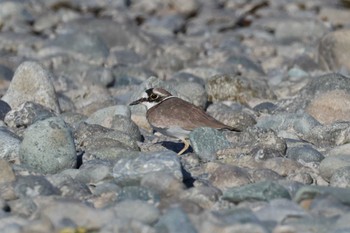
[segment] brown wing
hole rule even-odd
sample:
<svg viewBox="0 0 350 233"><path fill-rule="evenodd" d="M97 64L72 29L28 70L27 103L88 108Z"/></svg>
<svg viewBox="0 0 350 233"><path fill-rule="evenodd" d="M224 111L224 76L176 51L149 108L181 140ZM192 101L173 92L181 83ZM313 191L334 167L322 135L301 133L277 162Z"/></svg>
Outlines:
<svg viewBox="0 0 350 233"><path fill-rule="evenodd" d="M226 129L233 130L235 129L222 123L217 120L209 115L204 111L200 108L194 105L179 98L175 97L171 97L158 104L147 111L147 118L155 127L164 128L169 128L171 125L176 126L181 125L184 129L188 130L192 130L199 127L209 127L217 129ZM156 113L158 117L155 116ZM160 118L160 114L162 117Z"/></svg>

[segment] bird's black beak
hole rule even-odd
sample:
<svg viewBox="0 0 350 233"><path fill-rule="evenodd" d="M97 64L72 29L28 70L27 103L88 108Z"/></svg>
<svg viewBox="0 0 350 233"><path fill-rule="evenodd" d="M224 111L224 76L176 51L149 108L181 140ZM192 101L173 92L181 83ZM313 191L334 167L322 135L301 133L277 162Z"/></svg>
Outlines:
<svg viewBox="0 0 350 233"><path fill-rule="evenodd" d="M146 101L148 99L144 98L141 98L137 100L132 102L133 103L128 104L131 105L136 105Z"/></svg>

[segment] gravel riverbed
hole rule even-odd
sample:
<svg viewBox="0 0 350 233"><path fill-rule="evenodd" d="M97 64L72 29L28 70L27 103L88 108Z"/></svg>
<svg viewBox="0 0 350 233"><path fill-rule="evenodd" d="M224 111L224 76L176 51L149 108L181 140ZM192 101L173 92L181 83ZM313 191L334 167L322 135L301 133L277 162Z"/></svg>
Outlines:
<svg viewBox="0 0 350 233"><path fill-rule="evenodd" d="M78 0L2 0L0 7L0 233L113 233L117 232L154 233L225 233L350 233L350 0ZM139 98L143 91L152 87L160 87L200 107L220 121L241 131L220 131L209 128L198 128L190 133L191 149L181 156L176 155L184 145L178 140L153 132L145 117L146 109L142 106L129 106L130 102Z"/></svg>

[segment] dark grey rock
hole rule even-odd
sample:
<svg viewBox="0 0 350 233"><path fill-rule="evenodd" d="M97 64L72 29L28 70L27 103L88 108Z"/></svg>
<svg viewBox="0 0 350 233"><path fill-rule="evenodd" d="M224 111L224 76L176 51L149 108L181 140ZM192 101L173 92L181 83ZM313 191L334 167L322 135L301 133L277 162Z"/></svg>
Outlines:
<svg viewBox="0 0 350 233"><path fill-rule="evenodd" d="M61 118L54 117L41 121L39 121L29 127L24 133L23 141L20 146L19 154L21 163L27 165L37 171L44 173L55 173L63 170L67 168L72 168L76 166L76 160L77 162L75 147L71 131Z"/></svg>
<svg viewBox="0 0 350 233"><path fill-rule="evenodd" d="M215 129L204 127L200 128L198 128L194 130L190 133L189 137L191 144L192 147L195 153L199 156L201 160L206 161L211 161L216 159L215 153L219 150L225 149L229 147L230 147L230 143L223 134L219 131Z"/></svg>
<svg viewBox="0 0 350 233"><path fill-rule="evenodd" d="M52 109L55 113L59 113L60 110L52 81L52 74L51 74L39 64L35 62L28 62L23 63L17 68L13 78L8 89L6 93L1 99L6 102L13 108L18 106L25 102L30 101L40 104L48 108Z"/></svg>
<svg viewBox="0 0 350 233"><path fill-rule="evenodd" d="M337 187L346 188L350 187L350 166L345 166L347 167L342 167L336 170L332 175L330 179L330 186Z"/></svg>
<svg viewBox="0 0 350 233"><path fill-rule="evenodd" d="M286 153L286 157L289 158L293 159L297 161L302 161L308 163L313 162L317 163L321 162L324 158L324 156L318 151L309 144L301 143L302 144L292 145L288 146L287 149Z"/></svg>
<svg viewBox="0 0 350 233"><path fill-rule="evenodd" d="M4 159L8 161L18 161L19 159L19 150L21 141L20 140L18 136L6 128L4 127L0 127L0 139L2 143L0 145L0 158Z"/></svg>
<svg viewBox="0 0 350 233"><path fill-rule="evenodd" d="M275 199L282 198L291 199L289 192L282 186L274 182L270 181L264 181L258 183L250 184L243 186L239 187L235 187L227 190L223 195L223 199L227 200L231 202L238 203L244 201L254 200L257 201L269 201Z"/></svg>
<svg viewBox="0 0 350 233"><path fill-rule="evenodd" d="M196 233L197 231L195 227L194 227L186 213L183 212L180 208L176 207L170 209L163 215L162 215L155 227L159 232L167 232L171 233L180 232L180 231L186 233Z"/></svg>
<svg viewBox="0 0 350 233"><path fill-rule="evenodd" d="M4 121L5 117L5 116L11 109L11 108L5 101L1 100L0 101L0 120Z"/></svg>
<svg viewBox="0 0 350 233"><path fill-rule="evenodd" d="M152 76L156 76L156 73L146 68L132 66L126 65L118 65L112 68L112 72L115 78L114 87L121 87L131 85L139 85L150 77Z"/></svg>
<svg viewBox="0 0 350 233"><path fill-rule="evenodd" d="M132 138L127 134L120 131L115 130L98 125L91 125L84 122L79 125L74 134L77 144L77 148L81 149L84 153L83 160L104 159L116 161L117 160L124 157L128 158L137 156L138 146L134 138Z"/></svg>
<svg viewBox="0 0 350 233"><path fill-rule="evenodd" d="M14 185L15 185L15 189L16 195L20 198L26 198L31 197L31 198L40 196L59 195L60 191L51 184L47 179L42 176L23 176L21 177L17 177L17 179Z"/></svg>
<svg viewBox="0 0 350 233"><path fill-rule="evenodd" d="M113 176L115 180L119 183L125 183L139 181L147 174L150 173L163 171L174 175L177 179L182 180L183 176L181 170L181 165L179 159L175 153L171 151L164 151L166 152L148 153L139 153L138 157L131 159L125 158L121 159L117 162L113 168Z"/></svg>
<svg viewBox="0 0 350 233"><path fill-rule="evenodd" d="M259 113L263 113L270 114L274 112L278 107L278 106L273 103L269 102L264 102L262 103L261 103L257 105L253 108L253 110Z"/></svg>

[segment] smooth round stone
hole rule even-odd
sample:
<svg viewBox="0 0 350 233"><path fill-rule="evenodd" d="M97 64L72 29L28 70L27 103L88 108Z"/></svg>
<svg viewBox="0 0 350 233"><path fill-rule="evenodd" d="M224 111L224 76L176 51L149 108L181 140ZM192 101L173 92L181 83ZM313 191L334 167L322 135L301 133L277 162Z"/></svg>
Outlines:
<svg viewBox="0 0 350 233"><path fill-rule="evenodd" d="M290 131L292 129L303 134L307 134L308 133L315 127L320 125L320 123L314 118L308 114L303 112L300 112L296 113L282 113L274 115L272 115L260 118L255 126L260 127L266 129L272 129L276 131L286 130Z"/></svg>
<svg viewBox="0 0 350 233"><path fill-rule="evenodd" d="M56 173L67 168L74 168L76 165L76 154L74 142L70 129L61 118L55 117L36 122L24 132L23 140L20 146L19 154L21 163L28 166L37 171L44 173Z"/></svg>
<svg viewBox="0 0 350 233"><path fill-rule="evenodd" d="M350 186L350 166L346 166L339 169L334 172L330 179L330 186L337 187L345 188L349 188Z"/></svg>
<svg viewBox="0 0 350 233"><path fill-rule="evenodd" d="M219 199L222 194L222 192L218 189L212 186L200 186L196 187L193 187L184 191L180 195L181 200L188 201L195 203L204 209L211 209Z"/></svg>
<svg viewBox="0 0 350 233"><path fill-rule="evenodd" d="M311 162L315 162L317 163L321 162L324 158L324 157L320 152L315 149L310 145L306 144L301 144L303 145L295 145L289 146L288 145L286 154L287 158L290 158L297 161L302 161L307 163Z"/></svg>
<svg viewBox="0 0 350 233"><path fill-rule="evenodd" d="M35 102L44 106L50 109L54 110L55 113L59 113L60 110L54 87L51 80L53 79L51 74L38 63L30 61L26 61L19 66L16 70L9 87L6 93L1 99L6 102L13 108L18 106L25 102L30 101Z"/></svg>
<svg viewBox="0 0 350 233"><path fill-rule="evenodd" d="M174 89L176 90L179 95L188 97L185 99L191 100L191 103L202 108L206 107L207 99L207 94L204 87L200 84L193 82L182 82L174 85Z"/></svg>
<svg viewBox="0 0 350 233"><path fill-rule="evenodd" d="M2 142L0 145L0 158L9 161L17 161L18 163L19 157L19 150L21 141L20 141L19 137L4 127L0 127L0 141Z"/></svg>
<svg viewBox="0 0 350 233"><path fill-rule="evenodd" d="M171 174L177 178L177 179L182 180L183 178L181 167L179 159L175 153L171 151L164 151L166 152L148 153L140 153L138 157L131 159L123 158L118 161L113 168L113 176L118 183L131 182L140 181L146 174L156 172L166 172Z"/></svg>
<svg viewBox="0 0 350 233"><path fill-rule="evenodd" d="M127 219L131 219L139 221L148 224L154 224L159 219L160 215L160 213L158 209L152 205L146 202L138 200L126 200L116 204L113 208L115 213L118 218Z"/></svg>
<svg viewBox="0 0 350 233"><path fill-rule="evenodd" d="M5 101L1 100L0 101L0 120L4 121L2 120L4 120L6 115L11 109L10 105L8 105Z"/></svg>
<svg viewBox="0 0 350 233"><path fill-rule="evenodd" d="M205 170L209 173L209 179L213 185L223 191L233 187L240 186L250 183L251 183L251 178L248 172L243 168L236 166L224 164L214 163L208 163L206 166ZM232 177L236 177L233 180Z"/></svg>
<svg viewBox="0 0 350 233"><path fill-rule="evenodd" d="M288 191L282 186L274 182L270 181L264 181L258 183L250 184L238 187L236 187L226 190L223 195L223 199L227 200L231 202L238 203L244 201L249 201L253 200L258 201L269 201L274 199L283 198L290 199L291 197Z"/></svg>

